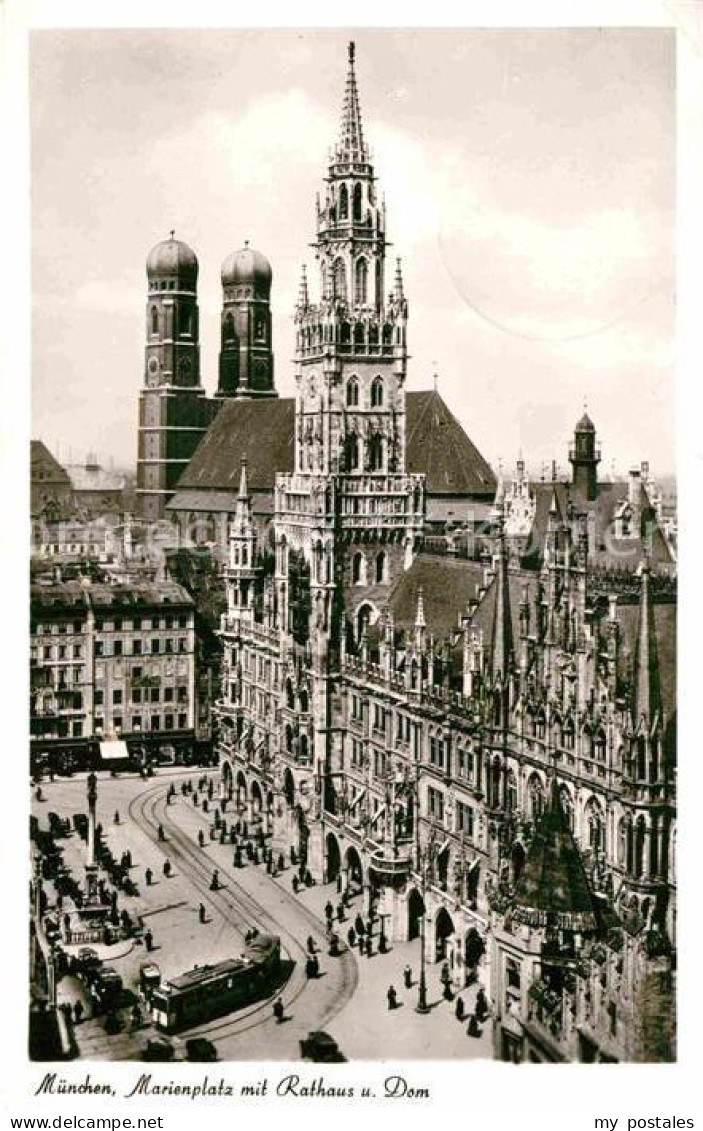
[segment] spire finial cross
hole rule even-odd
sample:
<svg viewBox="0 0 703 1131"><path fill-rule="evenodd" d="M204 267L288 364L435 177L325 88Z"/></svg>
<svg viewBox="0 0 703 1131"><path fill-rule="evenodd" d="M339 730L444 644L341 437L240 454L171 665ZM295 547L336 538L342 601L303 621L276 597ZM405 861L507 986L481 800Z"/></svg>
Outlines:
<svg viewBox="0 0 703 1131"><path fill-rule="evenodd" d="M173 241L175 234L175 229L171 229L170 232L170 237Z"/></svg>

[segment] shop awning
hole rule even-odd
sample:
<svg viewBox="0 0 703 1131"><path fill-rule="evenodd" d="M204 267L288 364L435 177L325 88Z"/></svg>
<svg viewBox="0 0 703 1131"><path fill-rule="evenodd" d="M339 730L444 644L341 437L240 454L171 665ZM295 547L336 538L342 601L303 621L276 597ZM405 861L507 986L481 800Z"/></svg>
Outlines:
<svg viewBox="0 0 703 1131"><path fill-rule="evenodd" d="M119 740L115 740L100 743L100 758L105 761L126 760L129 758L129 754L126 742Z"/></svg>

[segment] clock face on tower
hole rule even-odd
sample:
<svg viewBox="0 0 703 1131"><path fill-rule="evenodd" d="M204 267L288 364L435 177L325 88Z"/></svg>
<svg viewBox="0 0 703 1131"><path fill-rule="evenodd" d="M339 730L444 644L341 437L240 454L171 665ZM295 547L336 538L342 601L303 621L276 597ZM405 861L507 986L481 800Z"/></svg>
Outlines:
<svg viewBox="0 0 703 1131"><path fill-rule="evenodd" d="M147 384L148 387L153 388L158 386L160 365L158 359L152 356L148 361Z"/></svg>
<svg viewBox="0 0 703 1131"><path fill-rule="evenodd" d="M185 382L191 376L192 370L192 359L186 355L180 358L178 364L178 368L177 370L180 381Z"/></svg>

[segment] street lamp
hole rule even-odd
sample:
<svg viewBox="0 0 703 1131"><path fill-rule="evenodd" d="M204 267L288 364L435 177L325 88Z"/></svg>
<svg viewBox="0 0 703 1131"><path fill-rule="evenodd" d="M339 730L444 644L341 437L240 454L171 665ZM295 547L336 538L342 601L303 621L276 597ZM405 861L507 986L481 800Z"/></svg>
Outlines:
<svg viewBox="0 0 703 1131"><path fill-rule="evenodd" d="M430 1012L427 1000L426 961L425 952L426 930L426 897L428 856L426 852L419 858L423 909L420 921L420 940L421 944L420 959L420 973L416 1011L421 1014L426 1014Z"/></svg>

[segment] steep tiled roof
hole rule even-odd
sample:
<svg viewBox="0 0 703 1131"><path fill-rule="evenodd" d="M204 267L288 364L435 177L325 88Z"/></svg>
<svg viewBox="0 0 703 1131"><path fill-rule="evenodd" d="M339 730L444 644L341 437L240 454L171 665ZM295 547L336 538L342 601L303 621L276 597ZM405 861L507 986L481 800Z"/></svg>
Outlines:
<svg viewBox="0 0 703 1131"><path fill-rule="evenodd" d="M195 452L178 484L178 489L193 488L204 490L231 490L235 497L238 489L241 459L246 457L249 482L251 489L273 491L276 472L292 472L294 453L294 401L290 399L276 399L268 400L226 400Z"/></svg>
<svg viewBox="0 0 703 1131"><path fill-rule="evenodd" d="M423 472L427 477L427 489L430 494L468 495L493 495L497 486L497 480L490 466L472 442L465 431L436 391L408 392L406 398L407 460L409 472Z"/></svg>
<svg viewBox="0 0 703 1131"><path fill-rule="evenodd" d="M428 632L438 638L458 627L458 616L466 611L467 601L475 599L477 588L482 581L483 569L479 562L420 553L414 560L409 570L401 575L390 596L389 602L396 626L408 630L414 625L417 608L418 590L423 589L423 603Z"/></svg>
<svg viewBox="0 0 703 1131"><path fill-rule="evenodd" d="M237 492L240 459L246 456L250 489L254 492L273 491L276 472L292 472L294 462L294 399L229 400L224 403L193 456L178 484L178 493L187 488ZM495 475L437 392L419 391L406 394L407 462L409 472L426 474L428 494L440 495L492 495L496 486ZM175 498L169 505L170 510L187 508L177 507Z"/></svg>

